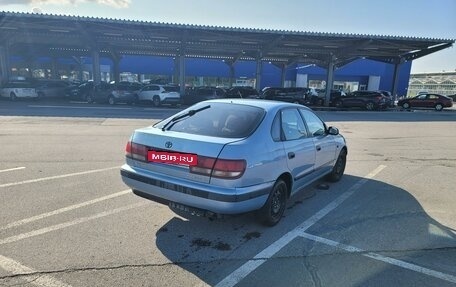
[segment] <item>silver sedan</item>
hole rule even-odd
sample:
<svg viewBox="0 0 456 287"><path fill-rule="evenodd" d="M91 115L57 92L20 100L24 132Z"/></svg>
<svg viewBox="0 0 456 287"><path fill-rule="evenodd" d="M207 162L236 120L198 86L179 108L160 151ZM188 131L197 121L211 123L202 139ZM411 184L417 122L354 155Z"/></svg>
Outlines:
<svg viewBox="0 0 456 287"><path fill-rule="evenodd" d="M287 200L306 186L323 177L331 181L338 181L343 174L346 162L347 148L345 140L336 128L327 126L312 110L300 105L273 101L250 99L222 99L200 102L152 126L135 130L126 147L126 162L121 169L122 180L139 196L166 204L175 209L187 211L197 215L236 214L257 210L258 218L265 224L271 226L279 222L286 208Z"/></svg>

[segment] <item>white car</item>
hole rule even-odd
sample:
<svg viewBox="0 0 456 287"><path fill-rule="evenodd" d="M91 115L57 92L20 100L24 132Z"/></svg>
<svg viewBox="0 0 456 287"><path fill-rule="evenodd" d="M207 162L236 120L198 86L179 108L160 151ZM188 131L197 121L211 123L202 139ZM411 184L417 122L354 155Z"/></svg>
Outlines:
<svg viewBox="0 0 456 287"><path fill-rule="evenodd" d="M0 96L2 97L9 98L13 101L17 100L19 98L29 98L38 99L38 94L35 88L30 84L31 83L18 81L19 82L9 82L4 85L0 90Z"/></svg>
<svg viewBox="0 0 456 287"><path fill-rule="evenodd" d="M179 87L174 86L156 85L149 85L144 87L138 92L137 96L136 101L147 101L152 102L154 106L158 107L162 104L167 104L176 105L180 104L180 98Z"/></svg>

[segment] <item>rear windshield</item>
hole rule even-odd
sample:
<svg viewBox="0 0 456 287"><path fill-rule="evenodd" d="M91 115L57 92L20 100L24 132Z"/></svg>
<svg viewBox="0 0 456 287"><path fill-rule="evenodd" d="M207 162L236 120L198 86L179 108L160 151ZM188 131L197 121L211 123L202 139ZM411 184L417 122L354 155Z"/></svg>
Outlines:
<svg viewBox="0 0 456 287"><path fill-rule="evenodd" d="M176 115L157 123L154 127L159 128L163 128L178 132L184 132L189 134L228 138L243 138L248 136L253 133L263 119L265 112L262 108L246 105L227 103L199 103L177 114L177 116L186 114L191 110L202 109L191 116L184 117L172 123L172 119L176 117Z"/></svg>

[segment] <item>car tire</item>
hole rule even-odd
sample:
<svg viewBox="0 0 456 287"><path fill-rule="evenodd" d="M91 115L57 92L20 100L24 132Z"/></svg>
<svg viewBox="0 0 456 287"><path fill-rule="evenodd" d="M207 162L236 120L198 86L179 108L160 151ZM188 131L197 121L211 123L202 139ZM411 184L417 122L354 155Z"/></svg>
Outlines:
<svg viewBox="0 0 456 287"><path fill-rule="evenodd" d="M86 96L86 99L87 103L92 104L94 101L93 96L89 94Z"/></svg>
<svg viewBox="0 0 456 287"><path fill-rule="evenodd" d="M10 96L11 101L16 101L17 99L17 97L15 93L13 91L12 93L11 91Z"/></svg>
<svg viewBox="0 0 456 287"><path fill-rule="evenodd" d="M402 104L402 107L405 109L409 109L410 108L410 104L407 102L406 102Z"/></svg>
<svg viewBox="0 0 456 287"><path fill-rule="evenodd" d="M339 101L336 101L334 105L335 107L339 108L343 107L343 105L342 101L338 100Z"/></svg>
<svg viewBox="0 0 456 287"><path fill-rule="evenodd" d="M331 172L326 177L327 180L332 182L336 182L340 180L344 172L346 164L346 159L347 153L345 149L342 149L340 153L338 158Z"/></svg>
<svg viewBox="0 0 456 287"><path fill-rule="evenodd" d="M109 96L108 100L108 104L110 105L114 105L116 103L114 97L113 96Z"/></svg>
<svg viewBox="0 0 456 287"><path fill-rule="evenodd" d="M437 103L434 108L435 108L436 111L442 111L443 109L443 105L439 103Z"/></svg>
<svg viewBox="0 0 456 287"><path fill-rule="evenodd" d="M288 196L288 188L286 184L282 179L278 179L274 185L265 204L258 212L258 218L263 225L269 226L273 226L277 224L281 219L285 210Z"/></svg>
<svg viewBox="0 0 456 287"><path fill-rule="evenodd" d="M375 104L372 102L367 102L365 105L366 110L371 111L375 109Z"/></svg>
<svg viewBox="0 0 456 287"><path fill-rule="evenodd" d="M160 98L159 96L155 95L153 98L153 99L152 103L154 107L159 107L161 105Z"/></svg>
<svg viewBox="0 0 456 287"><path fill-rule="evenodd" d="M139 97L140 96L136 95L135 94L133 103L136 105L138 105L140 102Z"/></svg>
<svg viewBox="0 0 456 287"><path fill-rule="evenodd" d="M319 106L324 106L324 100L322 99L320 99L318 103Z"/></svg>

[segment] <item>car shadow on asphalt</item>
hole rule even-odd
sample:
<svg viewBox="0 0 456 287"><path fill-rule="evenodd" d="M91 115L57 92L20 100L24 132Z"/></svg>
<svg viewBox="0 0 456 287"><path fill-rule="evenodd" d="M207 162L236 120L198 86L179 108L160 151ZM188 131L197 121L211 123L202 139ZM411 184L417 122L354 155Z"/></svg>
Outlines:
<svg viewBox="0 0 456 287"><path fill-rule="evenodd" d="M454 230L439 223L428 215L417 200L407 190L376 180L368 180L363 186L338 207L313 225L305 232L362 249L362 253L373 252L432 269L438 267L440 272L456 276L456 234ZM251 213L219 219L210 219L202 217L182 217L177 215L160 228L156 234L156 246L172 263L195 275L210 286L214 286L242 265L316 213L361 179L355 176L345 175L341 182L330 184L328 189L314 185L290 200L284 218L275 227L264 227L255 221L255 213ZM284 286L294 286L283 281L290 276L283 273L288 269L274 267L274 262L283 266L289 260L299 274L303 274L300 282L313 282L309 272L302 272L303 262L314 258L330 258L333 254L348 253L336 248L317 248L321 243L311 241L303 243L302 239L289 243L300 247L294 246L289 253L284 248L266 261L265 265L272 264L272 268L258 269L253 277L247 277L241 286L251 286L250 278L255 278L254 285L259 286L278 286L280 282ZM383 263L382 267L363 270L361 275L349 274L350 286L382 286L389 283L384 279L398 271L399 267ZM337 272L341 271L347 263L342 262L340 270L325 270L334 273L327 276L319 271L322 286L339 286ZM411 271L405 270L410 272L409 276L424 276L423 282L430 280L431 285L436 284L433 280L441 280ZM404 276L404 285L412 285L420 281L406 282L411 278ZM442 286L449 282L437 281ZM365 263L360 262L351 264L361 264L364 269ZM362 254L356 254L363 259Z"/></svg>

